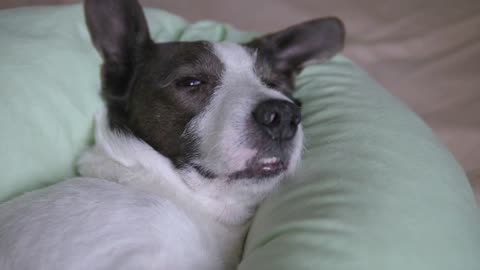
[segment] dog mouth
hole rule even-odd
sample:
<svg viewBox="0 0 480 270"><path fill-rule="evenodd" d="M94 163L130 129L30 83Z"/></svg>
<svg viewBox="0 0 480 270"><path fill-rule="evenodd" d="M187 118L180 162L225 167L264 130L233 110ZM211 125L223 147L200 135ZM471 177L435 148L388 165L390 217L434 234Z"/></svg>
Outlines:
<svg viewBox="0 0 480 270"><path fill-rule="evenodd" d="M248 179L259 179L275 177L287 171L288 167L286 163L281 159L277 157L270 157L264 158L256 159L249 161L244 169L228 174L227 175L227 180ZM217 174L205 167L199 164L191 164L192 168L193 168L201 175L206 178L211 179L217 178L219 176Z"/></svg>
<svg viewBox="0 0 480 270"><path fill-rule="evenodd" d="M233 180L238 179L263 178L268 178L277 176L287 170L287 165L280 158L274 157L267 158L263 158L256 161L249 162L246 168L240 171L235 172L229 175L229 179Z"/></svg>

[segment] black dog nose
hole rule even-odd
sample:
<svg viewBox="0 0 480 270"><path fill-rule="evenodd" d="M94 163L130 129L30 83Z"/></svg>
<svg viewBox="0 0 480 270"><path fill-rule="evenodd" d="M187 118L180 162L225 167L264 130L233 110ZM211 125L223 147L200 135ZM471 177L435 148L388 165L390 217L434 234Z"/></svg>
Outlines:
<svg viewBox="0 0 480 270"><path fill-rule="evenodd" d="M293 138L296 133L298 125L301 120L300 108L296 104L283 100L271 99L262 102L258 104L253 113L253 116L256 122L260 125L260 129L268 135L274 140L289 140Z"/></svg>

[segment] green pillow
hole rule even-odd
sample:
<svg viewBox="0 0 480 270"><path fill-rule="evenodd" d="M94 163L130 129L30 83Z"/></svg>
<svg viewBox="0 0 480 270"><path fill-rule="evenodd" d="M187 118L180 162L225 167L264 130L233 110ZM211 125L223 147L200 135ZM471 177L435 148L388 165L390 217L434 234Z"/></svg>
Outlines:
<svg viewBox="0 0 480 270"><path fill-rule="evenodd" d="M451 270L456 269L469 270L480 269L480 213L476 205L471 188L461 168L452 156L418 117L345 58L337 57L331 62L305 70L297 81L298 90L297 95L303 102L303 122L305 127L306 145L302 167L291 182L274 194L260 207L249 233L241 270L253 269L272 270L290 269L367 270Z"/></svg>
<svg viewBox="0 0 480 270"><path fill-rule="evenodd" d="M306 151L302 167L290 183L281 188L262 205L249 233L244 257L240 269L412 269L480 269L480 218L468 183L458 164L419 119L344 57L339 56L327 63L307 68L299 78L297 96L304 102L303 111L306 136ZM26 191L44 186L75 174L74 160L92 141L93 116L102 103L99 97L99 57L91 44L85 26L81 6L28 8L0 11L0 151L0 201ZM182 19L158 10L148 10L147 15L153 38L159 41L204 39L241 41L250 39L254 34L240 32L221 24L205 21L190 26Z"/></svg>

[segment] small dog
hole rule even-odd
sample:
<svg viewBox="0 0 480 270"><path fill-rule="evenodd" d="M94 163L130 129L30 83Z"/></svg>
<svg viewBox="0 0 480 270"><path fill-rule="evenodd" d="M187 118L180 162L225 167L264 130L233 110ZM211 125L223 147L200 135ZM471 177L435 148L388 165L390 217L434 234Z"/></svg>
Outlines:
<svg viewBox="0 0 480 270"><path fill-rule="evenodd" d="M292 173L300 159L303 141L299 102L292 97L295 75L308 63L328 59L342 49L345 35L343 24L337 18L326 18L309 21L243 44L204 41L156 43L152 41L142 9L137 0L86 0L85 5L86 19L93 43L102 56L102 93L107 109L96 116L96 144L81 157L79 164L81 177L67 180L47 188L22 195L0 206L0 270L153 269L198 270L234 269L238 264L247 227L258 205L287 174Z"/></svg>

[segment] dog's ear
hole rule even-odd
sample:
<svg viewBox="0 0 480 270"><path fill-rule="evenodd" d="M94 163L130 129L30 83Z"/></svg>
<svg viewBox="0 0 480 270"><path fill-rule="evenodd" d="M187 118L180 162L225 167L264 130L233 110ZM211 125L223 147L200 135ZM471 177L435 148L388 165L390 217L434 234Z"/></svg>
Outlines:
<svg viewBox="0 0 480 270"><path fill-rule="evenodd" d="M120 97L126 94L127 88L133 72L136 63L141 60L146 48L152 44L146 20L142 9L137 0L86 0L84 4L86 21L91 37L93 43L101 55L104 61L103 69L104 89L104 95L115 97Z"/></svg>
<svg viewBox="0 0 480 270"><path fill-rule="evenodd" d="M307 64L313 62L320 62L329 59L341 50L344 46L345 34L345 29L341 20L334 17L327 17L309 21L289 27L281 31L266 35L256 39L246 44L249 47L256 49L266 57L277 71L290 75L301 70Z"/></svg>
<svg viewBox="0 0 480 270"><path fill-rule="evenodd" d="M121 64L134 60L138 50L144 46L151 42L147 23L142 8L136 0L85 0L85 13L87 25L94 45L101 54L105 62Z"/></svg>

